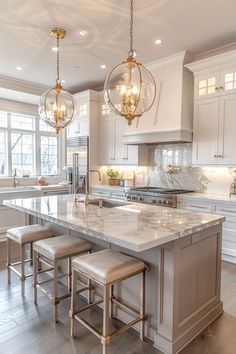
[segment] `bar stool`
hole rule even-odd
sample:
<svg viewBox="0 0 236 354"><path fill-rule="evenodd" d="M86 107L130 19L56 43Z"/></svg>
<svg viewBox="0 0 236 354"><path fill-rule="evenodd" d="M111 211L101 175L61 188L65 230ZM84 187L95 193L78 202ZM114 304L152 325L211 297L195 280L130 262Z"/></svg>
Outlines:
<svg viewBox="0 0 236 354"><path fill-rule="evenodd" d="M108 346L112 338L122 333L139 322L141 322L140 338L142 341L144 337L145 323L146 318L145 309L145 276L147 267L143 261L134 258L111 250L104 250L95 253L75 258L72 263L72 291L70 317L71 317L71 336L75 336L74 329L75 329L74 322L76 320L80 322L100 339L103 346L103 354L108 354ZM140 305L140 310L139 312L124 303L119 299L114 296L114 285L138 274L141 274ZM84 306L80 308L76 308L77 278L78 274L82 275L103 286L103 300L101 299L93 303ZM109 317L114 317L113 308L114 305L127 309L134 318L131 322L125 325L120 329L110 333L109 328ZM99 304L103 302L103 328L102 333L97 330L81 317L81 313L91 307Z"/></svg>
<svg viewBox="0 0 236 354"><path fill-rule="evenodd" d="M37 305L37 291L38 287L45 295L47 295L54 304L54 318L55 322L58 322L58 306L60 301L71 296L71 263L72 257L77 256L80 254L91 252L92 246L88 241L69 235L63 235L53 238L41 240L33 244L33 269L34 278L33 282L34 294L34 301ZM53 278L39 282L37 278L38 272L38 265L39 261L50 268L44 270L43 272L53 271ZM59 279L67 276L68 282L68 292L61 296L59 296L58 285ZM58 266L59 262L66 259L68 260L68 273L64 273L60 271L60 276ZM88 291L88 301L90 301L92 287L90 279L85 287L77 292ZM43 285L53 280L53 293L51 293L44 288Z"/></svg>
<svg viewBox="0 0 236 354"><path fill-rule="evenodd" d="M9 284L11 280L11 270L15 272L20 278L21 282L21 292L23 296L25 293L25 282L26 278L34 274L25 274L25 263L34 261L30 258L26 260L25 247L28 243L30 246L30 253L32 257L32 244L36 241L54 236L54 231L44 226L38 224L34 224L16 228L8 229L6 234L7 238L7 261L8 281ZM20 262L11 263L11 241L17 242L20 246ZM20 264L21 271L19 271L14 267Z"/></svg>

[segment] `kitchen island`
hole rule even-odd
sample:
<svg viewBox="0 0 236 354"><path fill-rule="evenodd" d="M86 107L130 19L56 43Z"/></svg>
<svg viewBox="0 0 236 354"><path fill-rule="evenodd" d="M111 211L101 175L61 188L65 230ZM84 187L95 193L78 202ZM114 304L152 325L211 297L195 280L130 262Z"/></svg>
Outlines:
<svg viewBox="0 0 236 354"><path fill-rule="evenodd" d="M4 204L44 222L57 230L58 234L63 234L69 231L73 234L86 239L93 243L94 251L109 248L132 255L143 260L149 264L150 268L147 277L146 311L148 315L147 326L147 334L154 342L154 346L163 352L169 354L177 353L182 349L199 333L222 313L223 307L220 297L221 273L221 242L222 224L224 217L156 206L132 203L118 202L109 200L105 201L101 209L95 200L86 207L83 202L74 203L74 195L62 195L37 198L18 199L5 201ZM129 304L138 308L139 300L139 281L138 276L123 282L115 291ZM116 315L125 322L130 320L129 314L120 309Z"/></svg>

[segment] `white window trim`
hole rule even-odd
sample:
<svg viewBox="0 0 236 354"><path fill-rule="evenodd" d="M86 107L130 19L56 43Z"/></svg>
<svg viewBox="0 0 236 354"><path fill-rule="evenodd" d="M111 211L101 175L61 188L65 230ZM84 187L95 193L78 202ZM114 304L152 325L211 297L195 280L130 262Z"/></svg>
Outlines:
<svg viewBox="0 0 236 354"><path fill-rule="evenodd" d="M63 166L65 163L65 151L63 151L63 146L65 146L65 134L63 130L59 136L56 133L47 131L39 131L39 117L31 114L25 114L13 112L7 112L7 127L0 127L0 130L6 132L7 147L7 153L6 151L7 159L7 175L0 176L0 180L2 179L6 180L11 177L13 172L12 169L12 159L10 147L11 147L11 133L16 132L20 132L25 133L34 134L35 139L34 140L34 152L33 156L34 170L35 174L28 177L31 178L37 177L41 175L40 171L41 167L40 154L40 146L41 136L49 136L58 137L58 171L58 175L46 175L47 178L62 177L63 175ZM27 116L35 118L35 129L33 130L13 128L11 126L11 122L10 115L13 114L18 114L22 116Z"/></svg>

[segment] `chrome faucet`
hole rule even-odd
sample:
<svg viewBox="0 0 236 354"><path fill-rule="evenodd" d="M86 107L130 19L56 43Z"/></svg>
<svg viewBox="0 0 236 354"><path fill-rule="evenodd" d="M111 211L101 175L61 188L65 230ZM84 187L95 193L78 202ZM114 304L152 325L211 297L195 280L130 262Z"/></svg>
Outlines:
<svg viewBox="0 0 236 354"><path fill-rule="evenodd" d="M101 182L101 180L102 180L100 171L96 170L88 170L85 177L85 195L84 204L87 205L89 204L89 196L88 198L89 192L89 185L88 180L90 172L91 173L98 173L99 177L99 182ZM75 192L75 202L78 201L77 194L78 186Z"/></svg>
<svg viewBox="0 0 236 354"><path fill-rule="evenodd" d="M18 182L16 180L17 173L15 168L14 171L14 172L12 176L13 176L13 186L15 189L18 184Z"/></svg>

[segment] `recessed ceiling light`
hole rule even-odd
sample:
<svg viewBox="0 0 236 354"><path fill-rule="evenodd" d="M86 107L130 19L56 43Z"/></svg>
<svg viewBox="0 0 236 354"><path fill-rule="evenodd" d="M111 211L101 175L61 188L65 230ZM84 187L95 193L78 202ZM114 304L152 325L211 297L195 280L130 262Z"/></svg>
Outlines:
<svg viewBox="0 0 236 354"><path fill-rule="evenodd" d="M51 51L58 51L58 49L59 48L55 47L50 48L53 50Z"/></svg>
<svg viewBox="0 0 236 354"><path fill-rule="evenodd" d="M162 40L161 39L157 39L156 41L155 39L155 44L158 45L162 44Z"/></svg>
<svg viewBox="0 0 236 354"><path fill-rule="evenodd" d="M88 32L85 30L83 30L79 32L80 36L86 36Z"/></svg>
<svg viewBox="0 0 236 354"><path fill-rule="evenodd" d="M21 72L22 68L21 66L17 66L16 68L19 72L20 70Z"/></svg>
<svg viewBox="0 0 236 354"><path fill-rule="evenodd" d="M100 65L101 70L102 69L106 69L106 65L105 64L101 64L103 65Z"/></svg>

